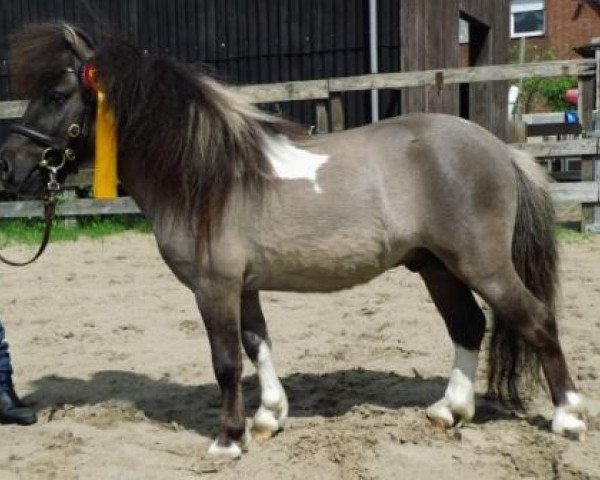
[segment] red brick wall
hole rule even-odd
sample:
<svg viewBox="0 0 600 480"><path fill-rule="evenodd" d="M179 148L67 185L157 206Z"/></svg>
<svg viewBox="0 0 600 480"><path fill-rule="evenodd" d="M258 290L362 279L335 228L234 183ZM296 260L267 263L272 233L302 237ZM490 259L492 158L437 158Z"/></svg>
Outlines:
<svg viewBox="0 0 600 480"><path fill-rule="evenodd" d="M577 57L572 48L590 43L592 37L600 37L600 8L585 4L581 7L578 7L579 2L574 0L546 0L546 34L542 37L527 38L527 43L544 48L549 48L559 58L570 58ZM519 41L513 39L513 43Z"/></svg>
<svg viewBox="0 0 600 480"><path fill-rule="evenodd" d="M550 44L557 55L561 56L573 56L572 52L572 48L590 43L592 37L600 37L600 8L585 5L578 8L578 2L573 0L546 0L547 16L547 34Z"/></svg>

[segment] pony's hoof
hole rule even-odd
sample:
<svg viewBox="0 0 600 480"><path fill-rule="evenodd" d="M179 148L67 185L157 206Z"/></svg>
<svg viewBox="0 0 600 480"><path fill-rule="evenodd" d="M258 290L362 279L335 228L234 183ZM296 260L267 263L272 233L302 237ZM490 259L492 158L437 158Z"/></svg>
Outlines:
<svg viewBox="0 0 600 480"><path fill-rule="evenodd" d="M585 440L585 434L587 430L587 426L582 419L587 411L583 395L570 391L566 393L566 401L563 405L556 407L552 422L552 432L571 438L577 438L581 441Z"/></svg>
<svg viewBox="0 0 600 480"><path fill-rule="evenodd" d="M268 440L277 434L278 430L272 430L268 428L256 425L253 425L251 431L252 439L258 442L264 442Z"/></svg>
<svg viewBox="0 0 600 480"><path fill-rule="evenodd" d="M435 426L443 429L447 429L451 428L454 424L454 417L449 407L446 399L443 398L427 408L426 413L427 417L431 423Z"/></svg>
<svg viewBox="0 0 600 480"><path fill-rule="evenodd" d="M254 417L251 431L253 440L254 439L261 441L267 440L273 436L283 428L283 418L277 418L275 412L261 405L256 413Z"/></svg>
<svg viewBox="0 0 600 480"><path fill-rule="evenodd" d="M587 429L585 422L572 413L565 411L559 407L554 416L552 422L552 431L557 434L572 438L576 438L584 442Z"/></svg>
<svg viewBox="0 0 600 480"><path fill-rule="evenodd" d="M230 445L226 446L219 445L216 439L209 448L207 452L209 456L214 458L233 459L237 459L241 457L242 453L242 449L240 445L236 442L232 441Z"/></svg>

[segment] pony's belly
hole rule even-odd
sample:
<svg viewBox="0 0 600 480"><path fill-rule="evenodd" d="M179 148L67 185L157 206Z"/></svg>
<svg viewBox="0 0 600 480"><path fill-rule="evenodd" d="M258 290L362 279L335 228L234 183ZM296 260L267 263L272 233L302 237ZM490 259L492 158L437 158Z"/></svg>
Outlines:
<svg viewBox="0 0 600 480"><path fill-rule="evenodd" d="M298 254L280 258L276 261L266 262L254 265L249 268L245 279L245 287L250 290L269 290L311 292L326 292L350 288L358 284L365 283L397 264L397 261L379 252L375 255L367 255L361 254L338 256L333 257L311 252L307 254Z"/></svg>

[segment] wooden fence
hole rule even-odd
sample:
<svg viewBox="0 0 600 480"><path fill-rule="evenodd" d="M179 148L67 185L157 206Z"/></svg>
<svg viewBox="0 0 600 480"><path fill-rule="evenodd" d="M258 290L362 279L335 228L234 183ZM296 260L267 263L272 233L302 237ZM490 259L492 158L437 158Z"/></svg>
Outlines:
<svg viewBox="0 0 600 480"><path fill-rule="evenodd" d="M317 80L245 86L237 88L252 101L258 103L306 100L317 100L317 132L335 131L343 128L343 113L342 92L377 89L396 89L429 86L436 86L441 89L444 85L482 82L516 80L535 77L550 77L567 75L578 77L580 94L579 109L580 120L585 131L590 132L592 128L592 112L596 64L594 59L574 60L423 71L365 75ZM558 183L551 185L552 195L556 202L568 201L582 203L584 210L584 219L581 226L585 230L600 231L600 184L598 159L600 155L600 143L596 137L570 141L514 144L516 148L526 150L538 159L564 157L578 157L582 159L582 182ZM62 202L58 207L58 214L66 216L135 213L140 212L130 198L121 198L112 202L102 202L81 199ZM0 217L34 217L42 215L39 202L2 202L0 206ZM0 102L0 119L13 119L21 116L26 106L24 101ZM71 180L70 184L89 184L90 172L86 172Z"/></svg>

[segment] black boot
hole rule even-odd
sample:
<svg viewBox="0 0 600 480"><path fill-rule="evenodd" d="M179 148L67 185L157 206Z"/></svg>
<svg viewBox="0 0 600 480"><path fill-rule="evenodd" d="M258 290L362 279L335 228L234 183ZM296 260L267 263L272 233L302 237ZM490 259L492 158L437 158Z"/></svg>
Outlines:
<svg viewBox="0 0 600 480"><path fill-rule="evenodd" d="M18 397L14 389L11 374L0 374L0 423L5 424L31 425L38 420L34 411L23 403Z"/></svg>

